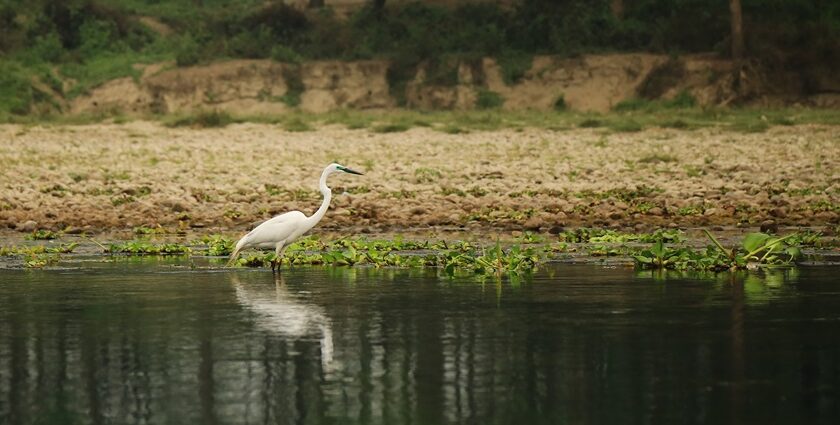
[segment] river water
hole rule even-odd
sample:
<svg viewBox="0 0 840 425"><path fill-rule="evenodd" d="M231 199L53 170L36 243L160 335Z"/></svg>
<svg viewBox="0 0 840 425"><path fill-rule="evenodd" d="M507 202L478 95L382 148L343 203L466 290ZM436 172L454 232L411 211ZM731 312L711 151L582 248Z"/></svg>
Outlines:
<svg viewBox="0 0 840 425"><path fill-rule="evenodd" d="M265 270L196 269L155 260L88 262L78 267L54 270L0 270L0 424L354 424L370 424L787 423L836 424L840 418L840 286L837 267L805 267L801 269L699 276L667 275L593 265L557 265L517 282L440 277L435 270L308 267L284 270L279 276Z"/></svg>

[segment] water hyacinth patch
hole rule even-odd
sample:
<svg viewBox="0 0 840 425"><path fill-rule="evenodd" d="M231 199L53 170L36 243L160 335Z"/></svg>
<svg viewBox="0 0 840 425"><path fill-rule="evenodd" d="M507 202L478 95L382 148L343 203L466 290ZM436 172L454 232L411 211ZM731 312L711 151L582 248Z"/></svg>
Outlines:
<svg viewBox="0 0 840 425"><path fill-rule="evenodd" d="M112 254L148 255L183 255L191 253L190 247L184 245L173 243L155 244L145 241L131 241L127 242L110 244L107 248L107 253Z"/></svg>
<svg viewBox="0 0 840 425"><path fill-rule="evenodd" d="M371 241L342 239L332 243L320 251L294 250L288 249L282 259L283 264L296 265L321 265L344 266L367 265L375 267L434 267L441 268L447 276L453 276L458 272L466 272L482 275L519 275L533 271L543 259L536 250L530 248L522 249L518 244L505 249L498 243L490 248L481 248L466 242L459 242L449 245L444 242L437 244L398 241L395 245L381 241ZM273 253L245 256L237 260L236 264L240 266L263 267L268 266L275 257Z"/></svg>
<svg viewBox="0 0 840 425"><path fill-rule="evenodd" d="M709 231L703 230L713 244L700 251L696 251L689 248L674 248L666 246L662 240L655 242L652 246L633 255L633 259L638 267L649 269L704 270L716 271L744 269L771 266L790 266L795 265L795 261L803 256L798 243L803 237L798 232L782 237L774 237L765 233L750 233L745 236L740 245L732 248L725 248ZM814 243L810 236L805 236L808 241Z"/></svg>

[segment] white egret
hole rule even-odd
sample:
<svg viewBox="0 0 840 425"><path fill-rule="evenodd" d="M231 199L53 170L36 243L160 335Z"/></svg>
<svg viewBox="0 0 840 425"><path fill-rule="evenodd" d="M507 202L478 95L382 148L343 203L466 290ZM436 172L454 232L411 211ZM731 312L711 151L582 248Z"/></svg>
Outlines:
<svg viewBox="0 0 840 425"><path fill-rule="evenodd" d="M232 265L241 251L248 248L275 248L276 257L271 264L273 271L281 258L286 247L316 225L324 216L329 206L331 199L331 190L326 184L327 177L334 172L342 172L359 175L363 174L336 163L332 163L325 168L320 178L319 188L324 198L319 208L313 215L308 217L299 211L292 211L274 217L260 224L238 241L227 265Z"/></svg>

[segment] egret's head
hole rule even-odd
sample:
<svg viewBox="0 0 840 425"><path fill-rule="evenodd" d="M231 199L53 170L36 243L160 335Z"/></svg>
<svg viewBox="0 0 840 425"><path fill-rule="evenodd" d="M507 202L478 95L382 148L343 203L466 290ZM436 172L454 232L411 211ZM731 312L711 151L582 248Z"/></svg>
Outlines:
<svg viewBox="0 0 840 425"><path fill-rule="evenodd" d="M364 175L361 173L336 163L332 163L330 167L335 171L338 171L353 174L360 175Z"/></svg>

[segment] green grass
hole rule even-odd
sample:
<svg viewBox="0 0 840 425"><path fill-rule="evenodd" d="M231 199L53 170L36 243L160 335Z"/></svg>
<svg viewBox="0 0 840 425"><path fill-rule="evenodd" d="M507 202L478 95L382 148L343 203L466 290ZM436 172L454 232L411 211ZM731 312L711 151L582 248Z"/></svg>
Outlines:
<svg viewBox="0 0 840 425"><path fill-rule="evenodd" d="M171 127L215 128L224 127L237 121L228 113L223 111L213 110L211 111L200 111L194 114L179 116L173 116L165 119L164 124Z"/></svg>
<svg viewBox="0 0 840 425"><path fill-rule="evenodd" d="M376 133L385 133L404 132L410 129L412 127L408 124L404 123L392 123L386 124L376 126L372 128L372 131Z"/></svg>
<svg viewBox="0 0 840 425"><path fill-rule="evenodd" d="M311 131L314 129L307 121L299 119L291 119L282 125L285 130L291 132L304 132Z"/></svg>
<svg viewBox="0 0 840 425"><path fill-rule="evenodd" d="M202 128L222 127L233 123L246 122L277 124L291 131L309 131L325 125L337 125L352 129L367 129L374 132L400 132L419 127L424 127L450 134L455 134L505 129L538 128L551 130L577 128L602 128L615 132L636 132L657 127L683 131L714 127L724 131L743 132L765 131L777 126L812 124L840 125L840 114L833 110L811 109L777 109L773 110L741 108L725 109L692 109L682 109L597 113L568 111L511 111L496 109L461 111L420 111L401 109L386 111L364 111L342 110L319 114L296 110L280 115L235 115L219 111L200 111L186 115L144 116L135 117L160 121L168 126ZM106 121L123 121L134 118L104 113L76 115L27 115L3 114L0 109L0 122L37 124L81 125Z"/></svg>
<svg viewBox="0 0 840 425"><path fill-rule="evenodd" d="M71 99L86 94L96 87L104 83L118 78L129 77L136 79L140 77L141 71L134 67L134 64L142 62L144 58L135 54L115 54L95 57L82 63L69 63L60 67L60 74L77 82L66 91L66 98Z"/></svg>
<svg viewBox="0 0 840 425"><path fill-rule="evenodd" d="M744 133L761 133L766 131L771 127L768 123L763 121L749 120L742 121L735 121L728 126L728 130Z"/></svg>
<svg viewBox="0 0 840 425"><path fill-rule="evenodd" d="M644 129L643 125L631 118L626 119L619 119L611 121L608 128L615 132L638 132Z"/></svg>

